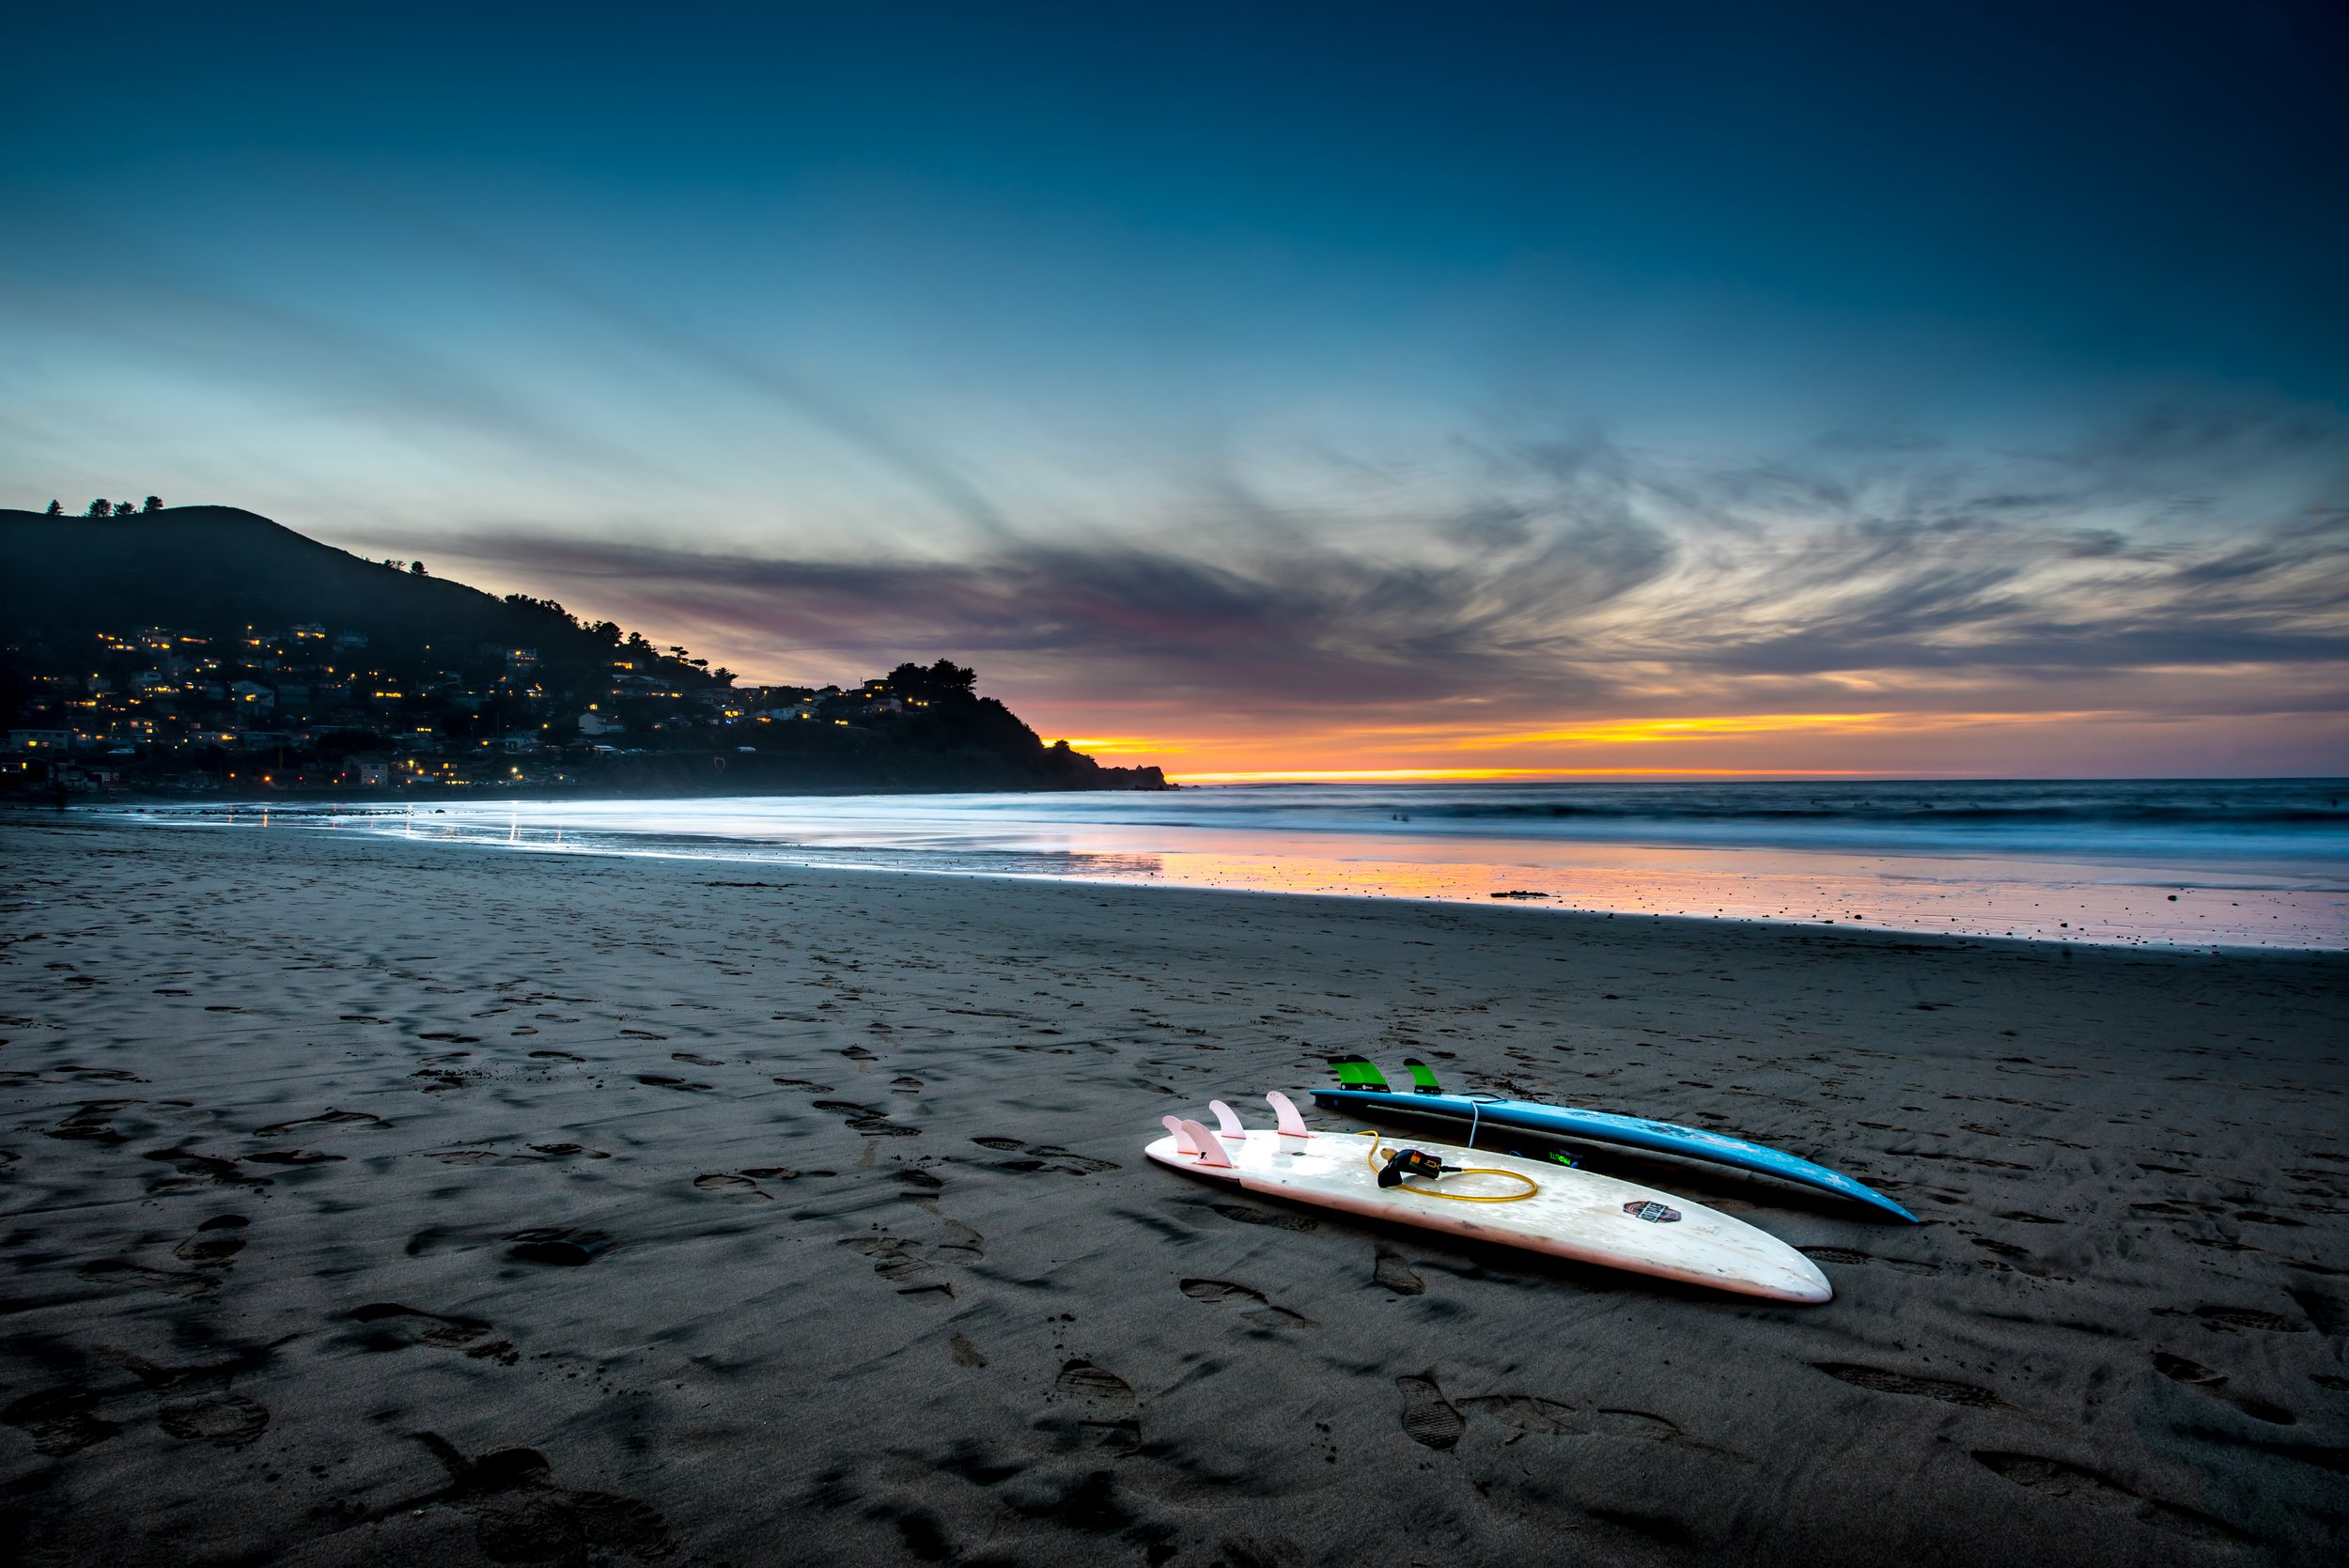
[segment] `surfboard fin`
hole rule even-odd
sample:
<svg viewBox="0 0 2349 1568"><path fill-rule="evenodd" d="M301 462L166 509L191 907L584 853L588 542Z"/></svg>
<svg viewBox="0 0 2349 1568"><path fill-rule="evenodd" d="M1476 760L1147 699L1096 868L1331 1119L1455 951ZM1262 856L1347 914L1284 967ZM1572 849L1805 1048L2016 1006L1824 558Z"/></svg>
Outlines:
<svg viewBox="0 0 2349 1568"><path fill-rule="evenodd" d="M1384 1093L1391 1092L1389 1083L1374 1063L1361 1055L1350 1053L1330 1058L1330 1063L1343 1088Z"/></svg>
<svg viewBox="0 0 2349 1568"><path fill-rule="evenodd" d="M1246 1138L1247 1129L1236 1113L1226 1103L1219 1099L1209 1101L1209 1109L1216 1115L1220 1136L1230 1138Z"/></svg>
<svg viewBox="0 0 2349 1568"><path fill-rule="evenodd" d="M1420 1094L1440 1094L1444 1093L1434 1072L1427 1064L1416 1058L1406 1058L1404 1065L1413 1080L1414 1092Z"/></svg>
<svg viewBox="0 0 2349 1568"><path fill-rule="evenodd" d="M1231 1169L1234 1163L1218 1137L1196 1121L1187 1120L1182 1123L1182 1135L1186 1135L1197 1147L1200 1166Z"/></svg>
<svg viewBox="0 0 2349 1568"><path fill-rule="evenodd" d="M1266 1099L1275 1111L1277 1129L1283 1137L1304 1137L1311 1136L1296 1105L1283 1093L1275 1091L1267 1094Z"/></svg>

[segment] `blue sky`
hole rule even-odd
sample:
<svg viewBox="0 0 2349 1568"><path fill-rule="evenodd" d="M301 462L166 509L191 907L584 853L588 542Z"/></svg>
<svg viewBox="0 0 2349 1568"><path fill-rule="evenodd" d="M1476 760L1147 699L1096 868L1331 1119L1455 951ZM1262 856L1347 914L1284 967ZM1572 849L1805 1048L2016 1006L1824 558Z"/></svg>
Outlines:
<svg viewBox="0 0 2349 1568"><path fill-rule="evenodd" d="M953 653L1058 733L1123 740L1183 765L1431 767L1462 749L1533 768L1584 766L1594 743L1492 742L1667 718L1828 715L1848 722L1632 751L1670 765L2034 771L2349 770L2340 706L2349 573L2349 224L2342 13L2330 6L1919 7L1626 8L780 8L748 20L727 8L94 8L22 18L0 164L0 490L17 505L124 493L245 505L321 538L613 615L762 675L827 677ZM2084 723L2109 738L2108 768L2051 737Z"/></svg>

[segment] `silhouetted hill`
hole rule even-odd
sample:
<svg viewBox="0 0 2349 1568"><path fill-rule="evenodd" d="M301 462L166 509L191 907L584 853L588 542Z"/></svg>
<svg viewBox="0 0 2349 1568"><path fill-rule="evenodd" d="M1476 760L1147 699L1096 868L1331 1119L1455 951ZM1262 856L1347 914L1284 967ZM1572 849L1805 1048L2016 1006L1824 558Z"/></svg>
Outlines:
<svg viewBox="0 0 2349 1568"><path fill-rule="evenodd" d="M127 788L304 791L556 788L645 794L933 789L1166 788L1157 768L1105 768L1063 742L1050 747L999 701L976 694L974 672L948 661L903 665L855 689L740 688L682 649L663 651L609 621L585 625L551 599L504 597L346 553L241 508L195 505L97 519L0 509L0 706L9 732L0 785L21 791L64 781Z"/></svg>
<svg viewBox="0 0 2349 1568"><path fill-rule="evenodd" d="M248 625L271 629L312 621L366 633L377 652L397 659L435 646L470 650L480 643L536 645L551 657L599 658L609 644L531 606L516 605L458 582L400 571L312 540L266 518L231 506L182 506L117 518L52 517L27 511L0 510L0 624L10 641L64 650L86 647L99 632L121 633L141 626L184 627L221 636Z"/></svg>

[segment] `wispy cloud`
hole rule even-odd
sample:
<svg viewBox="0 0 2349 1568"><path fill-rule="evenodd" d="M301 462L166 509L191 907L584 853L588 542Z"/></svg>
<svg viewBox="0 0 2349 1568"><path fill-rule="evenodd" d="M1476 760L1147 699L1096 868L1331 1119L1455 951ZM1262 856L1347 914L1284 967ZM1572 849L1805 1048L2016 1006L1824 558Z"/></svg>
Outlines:
<svg viewBox="0 0 2349 1568"><path fill-rule="evenodd" d="M1484 450L1485 490L1422 516L1386 516L1368 527L1293 515L1282 529L1122 527L1072 542L1003 536L954 558L863 560L700 554L649 543L482 536L451 543L470 555L520 562L636 619L693 629L753 663L862 665L929 651L978 659L1023 682L1112 692L1224 713L1510 713L1491 733L1539 734L1619 716L1626 700L1706 713L1773 712L1788 683L1849 679L1985 682L2020 691L2137 671L2349 661L2349 489L2334 471L2349 438L2305 424L2232 424L2105 439L2083 449L1961 459L1937 447L1881 446L1709 470L1668 466L1594 442ZM2249 450L2268 474L2279 447L2301 459L2297 487L2260 497L2207 467L2179 477L2180 448Z"/></svg>

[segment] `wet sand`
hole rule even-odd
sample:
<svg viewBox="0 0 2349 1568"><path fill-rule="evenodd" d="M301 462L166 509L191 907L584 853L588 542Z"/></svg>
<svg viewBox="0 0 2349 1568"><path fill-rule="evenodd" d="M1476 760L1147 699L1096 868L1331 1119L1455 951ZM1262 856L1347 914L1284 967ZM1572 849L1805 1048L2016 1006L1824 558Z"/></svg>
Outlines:
<svg viewBox="0 0 2349 1568"><path fill-rule="evenodd" d="M2349 1512L2349 959L2186 955L1532 910L536 855L317 835L111 827L23 817L0 823L8 879L1 1004L0 1545L26 1563L926 1562L1283 1565L1528 1562L2309 1563L2337 1561ZM1687 1120L1773 1142L1852 1172L1926 1218L1912 1229L1763 1181L1594 1158L1754 1222L1809 1251L1839 1292L1826 1307L1780 1307L1286 1209L1152 1167L1139 1153L1165 1112L1320 1085L1337 1050L1427 1057L1457 1082Z"/></svg>

